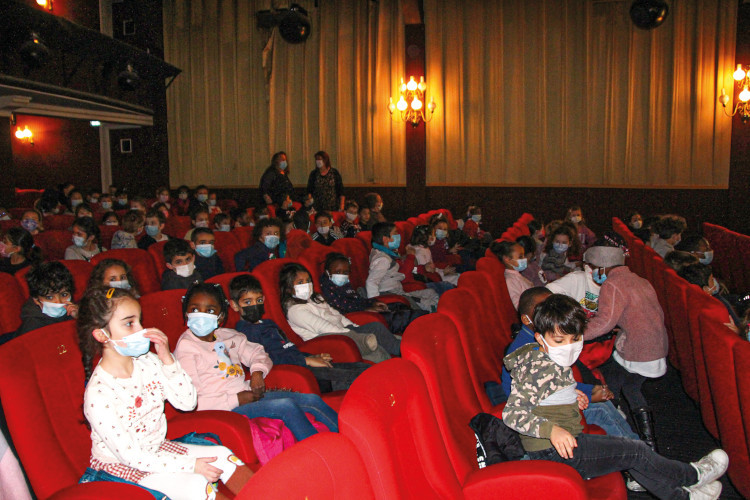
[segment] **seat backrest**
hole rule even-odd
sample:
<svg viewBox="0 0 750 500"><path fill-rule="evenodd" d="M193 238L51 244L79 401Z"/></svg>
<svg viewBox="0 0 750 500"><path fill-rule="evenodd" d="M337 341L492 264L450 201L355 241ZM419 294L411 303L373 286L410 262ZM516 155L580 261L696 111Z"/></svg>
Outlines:
<svg viewBox="0 0 750 500"><path fill-rule="evenodd" d="M241 244L234 234L230 232L215 231L214 233L215 239L215 248L224 268L225 272L230 273L236 272L234 257L242 248Z"/></svg>
<svg viewBox="0 0 750 500"><path fill-rule="evenodd" d="M250 273L243 272L234 272L232 273L226 273L218 275L206 280L207 283L217 283L221 285L225 295L229 301L231 298L229 289L229 285L234 277ZM234 328L237 322L241 319L240 314L235 312L230 306L227 320L225 324L226 328Z"/></svg>
<svg viewBox="0 0 750 500"><path fill-rule="evenodd" d="M254 242L253 234L254 230L254 226L244 226L233 228L230 232L235 235L240 244L243 249L251 246Z"/></svg>
<svg viewBox="0 0 750 500"><path fill-rule="evenodd" d="M492 292L492 296L495 306L500 313L502 318L511 318L516 316L516 310L511 300L504 277L505 267L495 256L481 258L477 261L476 270L487 274Z"/></svg>
<svg viewBox="0 0 750 500"><path fill-rule="evenodd" d="M14 227L20 227L20 220L16 219L13 219L9 220L0 220L0 232L4 232Z"/></svg>
<svg viewBox="0 0 750 500"><path fill-rule="evenodd" d="M185 216L173 215L168 218L163 229L163 233L173 238L184 238L185 234L191 229L192 225L191 220L189 216Z"/></svg>
<svg viewBox="0 0 750 500"><path fill-rule="evenodd" d="M356 238L342 238L333 242L331 246L332 249L345 255L351 260L350 270L350 282L354 288L364 287L369 273L369 251L361 240Z"/></svg>
<svg viewBox="0 0 750 500"><path fill-rule="evenodd" d="M148 248L148 252L152 259L158 277L160 277L166 269L166 262L164 256L164 247L168 239L163 241L151 244Z"/></svg>
<svg viewBox="0 0 750 500"><path fill-rule="evenodd" d="M369 256L369 253L372 247L372 231L360 231L355 237L360 240L364 244Z"/></svg>
<svg viewBox="0 0 750 500"><path fill-rule="evenodd" d="M143 295L161 290L161 272L157 272L153 259L149 253L145 250L134 248L128 248L126 249L118 249L112 250L98 254L91 259L91 264L95 266L102 260L107 259L119 259L130 265L133 275L138 282L139 292Z"/></svg>
<svg viewBox="0 0 750 500"><path fill-rule="evenodd" d="M108 249L111 248L111 244L114 234L121 228L118 226L99 225L100 235L100 240L99 242L101 246Z"/></svg>
<svg viewBox="0 0 750 500"><path fill-rule="evenodd" d="M289 258L295 259L297 258L315 243L310 236L304 231L296 229L292 229L286 236L287 251L285 256Z"/></svg>
<svg viewBox="0 0 750 500"><path fill-rule="evenodd" d="M639 240L634 240L632 245L629 249L631 254L632 263L631 270L638 275L645 278L644 259L644 255L645 245Z"/></svg>
<svg viewBox="0 0 750 500"><path fill-rule="evenodd" d="M21 325L20 311L26 299L14 275L6 273L0 273L0 335L16 331Z"/></svg>
<svg viewBox="0 0 750 500"><path fill-rule="evenodd" d="M68 230L58 230L47 230L34 236L34 243L41 248L45 260L63 260L66 248L72 244L72 232Z"/></svg>
<svg viewBox="0 0 750 500"><path fill-rule="evenodd" d="M439 427L434 415L425 383L417 367L412 363L403 359L392 359L373 366L358 377L348 391L339 413L340 432L354 443L368 471L376 498L383 499L463 499L463 494L443 443Z"/></svg>
<svg viewBox="0 0 750 500"><path fill-rule="evenodd" d="M269 500L284 500L292 498L324 498L369 500L375 498L365 465L351 440L337 433L320 433L296 444L271 460L252 476L241 492L236 496L236 500L262 499Z"/></svg>
<svg viewBox="0 0 750 500"><path fill-rule="evenodd" d="M335 252L335 249L316 242L314 242L311 246L295 259L300 263L306 267L311 274L315 291L320 293L320 277L324 271L325 261L328 255Z"/></svg>
<svg viewBox="0 0 750 500"><path fill-rule="evenodd" d="M401 241L398 252L402 256L405 252L406 246L410 243L412 234L414 230L415 226L411 222L405 221L396 221L395 223L397 230L401 237Z"/></svg>
<svg viewBox="0 0 750 500"><path fill-rule="evenodd" d="M3 345L0 349L0 399L13 443L36 496L44 500L64 487L75 484L88 466L91 449L90 432L86 426L82 410L84 387L84 375L74 321L66 321L32 331Z"/></svg>
<svg viewBox="0 0 750 500"><path fill-rule="evenodd" d="M69 230L75 220L75 216L71 214L61 214L59 215L49 215L43 217L43 225L46 230Z"/></svg>
<svg viewBox="0 0 750 500"><path fill-rule="evenodd" d="M174 290L159 291L146 294L140 297L139 301L142 309L142 324L144 328L149 328L153 327L162 330L168 337L170 349L173 350L180 336L187 328L182 311L182 300L187 290L185 289L172 289Z"/></svg>
<svg viewBox="0 0 750 500"><path fill-rule="evenodd" d="M500 353L501 358L505 349L512 341L511 333L513 324L518 323L518 316L515 309L507 308L487 307L482 304L487 300L489 294L493 292L493 286L489 277L487 274L479 271L469 271L461 274L458 283L458 288L468 290L473 293L477 301L475 306L487 319L486 330L494 346L501 346Z"/></svg>
<svg viewBox="0 0 750 500"><path fill-rule="evenodd" d="M283 311L281 306L280 299L279 274L282 266L294 260L287 258L274 259L263 262L254 268L251 274L259 280L263 289L265 300L264 305L265 313L264 317L273 320L286 334L289 339L299 346L303 341L293 330L289 324Z"/></svg>
<svg viewBox="0 0 750 500"><path fill-rule="evenodd" d="M60 262L71 272L74 281L75 291L73 298L74 302L78 302L82 297L85 291L91 274L93 270L93 265L89 262L82 260L61 260Z"/></svg>
<svg viewBox="0 0 750 500"><path fill-rule="evenodd" d="M687 304L686 290L689 284L679 276L666 273L665 278L666 289L670 298L669 305L669 313L672 323L682 382L686 391L691 398L698 401L698 392L695 371L695 365L689 326L689 318Z"/></svg>

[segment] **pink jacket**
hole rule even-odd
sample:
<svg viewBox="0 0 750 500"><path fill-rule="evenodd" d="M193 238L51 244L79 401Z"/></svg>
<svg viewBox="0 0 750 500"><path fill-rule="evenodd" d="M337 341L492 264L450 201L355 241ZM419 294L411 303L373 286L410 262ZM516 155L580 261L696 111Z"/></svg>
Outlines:
<svg viewBox="0 0 750 500"><path fill-rule="evenodd" d="M521 294L527 289L532 288L533 284L518 271L509 269L506 269L504 275L509 294L514 307L517 311Z"/></svg>
<svg viewBox="0 0 750 500"><path fill-rule="evenodd" d="M245 336L233 329L220 328L215 331L216 342L203 342L189 330L183 333L178 341L174 351L174 356L192 380L198 394L197 410L231 410L239 406L238 393L250 389L250 380L246 381L243 366L248 367L250 372L261 371L265 378L272 366L272 362L262 345L249 342ZM225 348L221 349L221 343Z"/></svg>
<svg viewBox="0 0 750 500"><path fill-rule="evenodd" d="M663 313L655 291L649 282L633 273L625 266L620 266L611 270L600 290L598 301L598 314L588 323L583 339L589 340L600 336L612 330L615 326L619 326L621 330L617 336L615 347L622 358L628 361L645 362L666 358L668 351L668 342Z"/></svg>

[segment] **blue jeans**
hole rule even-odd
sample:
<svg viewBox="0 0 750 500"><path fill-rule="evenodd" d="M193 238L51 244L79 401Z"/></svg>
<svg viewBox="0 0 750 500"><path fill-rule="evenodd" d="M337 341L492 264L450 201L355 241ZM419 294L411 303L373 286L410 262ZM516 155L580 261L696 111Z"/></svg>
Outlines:
<svg viewBox="0 0 750 500"><path fill-rule="evenodd" d="M655 452L643 442L620 437L580 434L576 437L577 447L573 449L573 459L563 459L553 446L545 450L527 452L531 460L547 460L570 465L585 479L602 476L612 472L629 471L635 480L659 499L686 499L690 496L683 486L691 486L699 480L696 469L689 464L665 458Z"/></svg>
<svg viewBox="0 0 750 500"><path fill-rule="evenodd" d="M623 437L636 440L640 439L639 435L632 430L627 422L617 410L611 401L605 401L598 403L592 403L583 413L587 423L596 425L600 427L610 436Z"/></svg>
<svg viewBox="0 0 750 500"><path fill-rule="evenodd" d="M316 420L326 425L331 432L338 432L338 417L336 412L330 407L316 394L308 394L280 391L265 392L264 398L238 407L231 410L250 418L262 417L280 419L290 430L298 441L305 439L317 433L317 431L307 418L305 412L312 414Z"/></svg>
<svg viewBox="0 0 750 500"><path fill-rule="evenodd" d="M457 287L453 284L445 281L441 281L439 282L432 282L426 283L426 286L434 290L441 296L444 292Z"/></svg>

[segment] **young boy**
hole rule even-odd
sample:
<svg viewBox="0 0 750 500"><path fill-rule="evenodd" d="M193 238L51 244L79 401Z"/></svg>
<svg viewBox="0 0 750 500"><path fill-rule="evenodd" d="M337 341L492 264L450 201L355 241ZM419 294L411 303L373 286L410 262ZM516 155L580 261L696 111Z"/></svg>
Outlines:
<svg viewBox="0 0 750 500"><path fill-rule="evenodd" d="M403 261L399 260L398 250L401 237L395 225L387 222L374 224L372 231L372 248L369 259L370 263L369 272L366 284L367 298L373 298L383 294L395 294L405 296L420 309L430 312L435 312L438 301L438 295L433 289L417 289L406 292L402 284L407 272L410 276L416 264L413 253L405 257Z"/></svg>
<svg viewBox="0 0 750 500"><path fill-rule="evenodd" d="M626 470L646 489L660 499L718 499L721 492L721 484L716 480L723 475L728 465L728 457L723 450L715 450L697 462L688 464L665 458L655 453L645 442L618 437L583 434L580 411L588 406L587 397L575 390L576 384L570 367L577 358L583 346L583 333L586 326L586 314L582 307L571 298L563 295L552 295L535 308L533 320L536 343L523 346L505 357L504 362L513 377L511 394L503 411L502 418L506 425L520 433L522 445L532 460L548 460L566 464L572 467L584 478L593 478L613 472Z"/></svg>
<svg viewBox="0 0 750 500"><path fill-rule="evenodd" d="M204 280L209 279L224 272L223 264L216 252L215 245L216 238L212 230L207 228L195 228L192 235L192 242L196 252L195 263L196 269Z"/></svg>
<svg viewBox="0 0 750 500"><path fill-rule="evenodd" d="M269 219L268 218L259 220L253 231L253 236L256 241L253 245L235 254L235 265L237 272L248 271L252 271L256 266L265 261L284 257L286 253L286 244L284 240L284 235L281 230L282 226L282 222L277 218Z"/></svg>
<svg viewBox="0 0 750 500"><path fill-rule="evenodd" d="M331 215L326 211L321 211L316 215L315 222L317 228L316 232L312 235L312 239L324 245L329 246L336 240L341 238L341 234L338 228L333 227L333 220Z"/></svg>
<svg viewBox="0 0 750 500"><path fill-rule="evenodd" d="M204 206L199 206L190 212L192 228L188 230L184 237L185 240L191 241L193 232L197 228L209 228L209 214L208 209Z"/></svg>
<svg viewBox="0 0 750 500"><path fill-rule="evenodd" d="M318 381L321 392L327 392L348 389L356 377L371 365L359 362L349 363L333 363L330 354L325 353L314 355L302 352L290 341L274 321L269 319L261 319L264 314L264 294L259 281L251 275L245 274L233 278L229 286L231 299L230 304L233 309L241 314L242 318L234 328L245 335L250 342L261 344L275 365L286 364L308 367Z"/></svg>
<svg viewBox="0 0 750 500"><path fill-rule="evenodd" d="M200 273L195 267L195 251L188 241L177 239L170 239L165 245L163 250L167 268L162 275L162 290L179 289L185 289L195 282L202 282L203 279Z"/></svg>
<svg viewBox="0 0 750 500"><path fill-rule="evenodd" d="M166 219L162 212L161 212L153 208L146 212L145 227L146 235L138 241L138 248L146 250L153 244L162 241L169 240L168 236L162 232L166 223Z"/></svg>
<svg viewBox="0 0 750 500"><path fill-rule="evenodd" d="M30 297L24 304L21 310L22 325L15 333L4 335L0 339L1 344L35 329L76 318L78 314L78 306L72 303L72 297L75 290L73 278L69 270L61 262L44 262L30 270L26 276Z"/></svg>
<svg viewBox="0 0 750 500"><path fill-rule="evenodd" d="M358 218L359 206L354 200L347 200L345 207L346 217L339 227L343 237L354 238L356 234L362 230L359 224L356 223Z"/></svg>
<svg viewBox="0 0 750 500"><path fill-rule="evenodd" d="M231 223L231 219L229 215L224 213L218 213L214 218L214 231L228 232L232 229Z"/></svg>

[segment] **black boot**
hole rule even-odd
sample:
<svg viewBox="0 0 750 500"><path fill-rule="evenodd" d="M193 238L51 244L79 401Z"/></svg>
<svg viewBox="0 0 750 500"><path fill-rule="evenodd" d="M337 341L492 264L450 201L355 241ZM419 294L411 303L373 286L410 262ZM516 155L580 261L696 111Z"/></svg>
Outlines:
<svg viewBox="0 0 750 500"><path fill-rule="evenodd" d="M636 425L637 431L640 437L653 451L658 452L656 443L653 420L653 415L650 409L646 407L643 407L632 410L632 416Z"/></svg>

